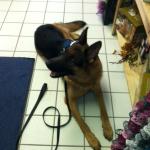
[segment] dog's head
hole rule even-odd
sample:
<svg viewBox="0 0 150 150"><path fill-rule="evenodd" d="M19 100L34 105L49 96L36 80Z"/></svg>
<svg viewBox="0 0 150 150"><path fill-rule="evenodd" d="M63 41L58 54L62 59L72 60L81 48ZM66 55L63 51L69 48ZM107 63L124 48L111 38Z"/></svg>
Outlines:
<svg viewBox="0 0 150 150"><path fill-rule="evenodd" d="M96 42L90 46L87 43L87 32L88 28L86 28L81 34L78 40L69 47L70 48L65 49L65 50L60 56L52 58L46 61L47 68L48 67L51 71L51 77L53 77L53 78L71 75L75 75L75 68L83 69L85 66L93 62L98 56L98 54L102 44L101 41Z"/></svg>

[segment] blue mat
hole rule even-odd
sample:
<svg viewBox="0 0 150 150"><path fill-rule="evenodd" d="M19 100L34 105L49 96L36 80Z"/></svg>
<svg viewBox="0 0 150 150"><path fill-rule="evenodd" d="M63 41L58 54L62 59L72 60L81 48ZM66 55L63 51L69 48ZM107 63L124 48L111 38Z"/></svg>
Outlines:
<svg viewBox="0 0 150 150"><path fill-rule="evenodd" d="M19 132L21 127L26 103L26 99L28 95L29 88L33 70L34 63L34 59L30 58L26 58L6 57L0 57L0 150L16 150L16 143L18 135Z"/></svg>

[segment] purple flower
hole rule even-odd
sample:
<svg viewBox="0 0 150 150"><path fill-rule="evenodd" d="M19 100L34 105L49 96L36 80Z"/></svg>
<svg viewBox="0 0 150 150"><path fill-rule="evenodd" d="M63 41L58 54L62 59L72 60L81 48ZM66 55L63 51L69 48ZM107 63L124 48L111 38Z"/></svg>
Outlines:
<svg viewBox="0 0 150 150"><path fill-rule="evenodd" d="M106 2L102 0L99 0L98 7L98 12L96 13L100 14L103 14L106 6Z"/></svg>
<svg viewBox="0 0 150 150"><path fill-rule="evenodd" d="M126 138L124 137L125 133L120 134L122 135L118 135L118 141L120 144L125 145Z"/></svg>
<svg viewBox="0 0 150 150"><path fill-rule="evenodd" d="M138 101L133 109L133 111L140 111L144 109L144 101L139 101L139 103Z"/></svg>
<svg viewBox="0 0 150 150"><path fill-rule="evenodd" d="M117 139L113 141L111 146L111 150L123 150L125 147L125 145L123 145L117 141L119 140Z"/></svg>
<svg viewBox="0 0 150 150"><path fill-rule="evenodd" d="M131 130L134 134L139 132L141 127L141 126L136 124L130 120L128 123L128 129Z"/></svg>

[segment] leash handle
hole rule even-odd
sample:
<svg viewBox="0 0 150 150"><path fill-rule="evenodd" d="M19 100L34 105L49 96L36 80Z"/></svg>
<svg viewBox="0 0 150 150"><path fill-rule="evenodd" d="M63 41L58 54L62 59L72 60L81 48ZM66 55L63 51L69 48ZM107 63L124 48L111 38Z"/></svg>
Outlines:
<svg viewBox="0 0 150 150"><path fill-rule="evenodd" d="M16 144L16 149L18 147L19 141L25 129L32 117L36 109L44 95L47 90L47 85L45 82L42 86L41 90L36 103L33 108L30 114L29 115L29 116L26 121L24 125L20 131L19 135L18 136Z"/></svg>

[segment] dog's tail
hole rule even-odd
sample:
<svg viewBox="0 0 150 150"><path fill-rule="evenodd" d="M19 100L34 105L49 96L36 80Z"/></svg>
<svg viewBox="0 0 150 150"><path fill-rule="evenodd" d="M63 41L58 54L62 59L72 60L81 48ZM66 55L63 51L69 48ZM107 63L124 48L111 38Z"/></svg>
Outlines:
<svg viewBox="0 0 150 150"><path fill-rule="evenodd" d="M68 29L69 29L70 32L75 32L75 31L80 29L86 25L86 22L82 21L78 20L80 21L75 21L67 23L62 24Z"/></svg>

